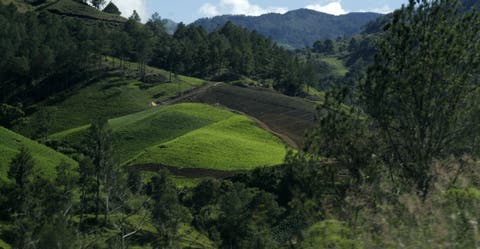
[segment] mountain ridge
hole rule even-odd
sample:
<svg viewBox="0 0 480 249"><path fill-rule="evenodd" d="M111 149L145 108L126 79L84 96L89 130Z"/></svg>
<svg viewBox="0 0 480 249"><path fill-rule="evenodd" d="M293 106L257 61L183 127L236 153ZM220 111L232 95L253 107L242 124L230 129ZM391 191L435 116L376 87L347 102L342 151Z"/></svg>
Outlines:
<svg viewBox="0 0 480 249"><path fill-rule="evenodd" d="M251 31L255 30L261 34L271 38L278 43L284 45L294 48L300 48L312 46L315 41L326 39L335 39L339 37L350 37L361 32L364 25L382 16L381 14L370 12L354 12L337 16L308 9L298 9L287 12L284 14L270 13L259 16L235 15L225 15L198 19L193 24L201 26L210 32L222 26L229 21L235 24L243 27Z"/></svg>

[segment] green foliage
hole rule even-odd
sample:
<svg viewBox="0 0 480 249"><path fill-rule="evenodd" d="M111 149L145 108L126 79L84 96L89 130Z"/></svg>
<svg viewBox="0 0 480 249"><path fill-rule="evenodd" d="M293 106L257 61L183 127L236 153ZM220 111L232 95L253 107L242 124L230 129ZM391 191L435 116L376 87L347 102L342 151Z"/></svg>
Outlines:
<svg viewBox="0 0 480 249"><path fill-rule="evenodd" d="M38 248L49 248L66 249L75 248L76 235L73 228L69 227L70 226L63 221L58 219L47 223L41 228L41 232L39 236Z"/></svg>
<svg viewBox="0 0 480 249"><path fill-rule="evenodd" d="M340 222L336 220L325 220L310 227L304 234L304 239L301 244L300 248L305 249L325 249L329 248L346 249L358 249L362 248L359 243L352 239L352 235L350 230L346 226Z"/></svg>
<svg viewBox="0 0 480 249"><path fill-rule="evenodd" d="M164 247L170 247L177 243L178 243L177 234L180 223L189 223L191 219L191 216L188 209L180 204L176 187L170 180L170 179L165 171L161 171L158 175L152 178L149 187L149 191L154 203L152 210L152 216L154 225L162 237L158 244Z"/></svg>
<svg viewBox="0 0 480 249"><path fill-rule="evenodd" d="M0 181L7 180L7 173L9 164L14 157L18 154L23 147L27 149L35 160L36 166L33 170L36 174L40 174L49 177L55 176L55 167L60 164L60 162L64 161L71 165L77 165L77 163L68 157L57 152L45 146L38 143L13 132L2 127L0 127L0 177Z"/></svg>
<svg viewBox="0 0 480 249"><path fill-rule="evenodd" d="M325 39L327 40L321 41L322 40L317 41L313 44L313 48L314 52L321 53L325 54L330 55L335 53L335 46L334 42L330 39Z"/></svg>
<svg viewBox="0 0 480 249"><path fill-rule="evenodd" d="M346 107L343 100L348 99L348 89L345 88L339 92L331 91L327 93L323 105L319 107L318 120L318 127L310 132L306 146L306 151L325 158L331 158L335 160L340 164L338 168L339 174L343 174L341 168L347 169L351 177L357 181L363 181L365 177L373 180L377 178L374 168L376 163L374 153L379 150L381 144L376 141L376 134L369 131L370 124L368 119L362 116L361 111L354 107Z"/></svg>
<svg viewBox="0 0 480 249"><path fill-rule="evenodd" d="M203 27L210 32L224 25L229 21L248 30L255 30L266 37L271 37L276 43L285 45L291 48L302 48L310 46L317 40L336 39L339 37L349 37L360 32L365 24L380 17L380 14L370 13L352 13L345 15L335 16L306 9L299 9L287 13L283 15L275 14L269 14L256 17L252 16L227 15L210 18L201 18L194 23Z"/></svg>
<svg viewBox="0 0 480 249"><path fill-rule="evenodd" d="M105 0L92 0L90 1L92 5L96 8L100 10L105 3Z"/></svg>
<svg viewBox="0 0 480 249"><path fill-rule="evenodd" d="M231 112L200 104L180 104L178 105L161 107L114 119L110 121L115 137L115 147L121 162L135 164L162 164L170 166L208 168L227 170L249 169L253 167L282 164L285 153L285 147L280 140L273 135L257 127L255 123L250 119ZM87 127L81 127L52 135L52 139L60 139L68 141L74 144L78 144ZM232 161L233 156L239 160Z"/></svg>
<svg viewBox="0 0 480 249"><path fill-rule="evenodd" d="M121 15L121 13L117 6L112 2L110 1L102 11L108 13L117 15Z"/></svg>
<svg viewBox="0 0 480 249"><path fill-rule="evenodd" d="M122 23L126 22L126 19L116 14L99 11L98 9L86 4L87 0L60 0L55 2L52 4L48 5L45 9L57 14L69 16L80 16L99 21L101 23ZM82 18L80 21L84 21ZM75 19L78 21L80 19ZM93 1L99 1L95 0Z"/></svg>
<svg viewBox="0 0 480 249"><path fill-rule="evenodd" d="M129 17L129 21L130 20L134 21L138 23L141 22L141 19L139 15L136 10L133 10L133 12L131 16Z"/></svg>
<svg viewBox="0 0 480 249"><path fill-rule="evenodd" d="M349 70L339 58L333 57L322 57L320 60L324 62L330 67L328 72L334 76L341 77L346 76L346 75L349 71Z"/></svg>
<svg viewBox="0 0 480 249"><path fill-rule="evenodd" d="M285 155L285 148L281 141L272 135L257 127L253 121L243 116L236 115L231 117L193 131L165 143L148 148L134 160L129 163L138 164L159 163L165 165L181 167L214 169L223 170L244 170L262 166L278 165L282 163ZM234 161L230 160L235 157Z"/></svg>
<svg viewBox="0 0 480 249"><path fill-rule="evenodd" d="M473 143L478 137L478 103L478 88L475 84L474 75L480 68L480 64L475 54L479 52L478 39L480 19L477 13L460 15L458 1L410 1L409 5L394 13L392 22L388 28L385 37L380 41L374 67L369 69L368 76L361 90L366 112L374 119L381 132L381 138L389 146L387 154L392 155L391 163L408 179L414 181L425 195L433 178L429 171L433 158L443 158L452 154L470 153L474 150Z"/></svg>
<svg viewBox="0 0 480 249"><path fill-rule="evenodd" d="M24 111L20 107L16 106L11 106L7 104L0 104L0 125L9 128L13 127L13 126L19 122L21 122L21 120L25 115Z"/></svg>
<svg viewBox="0 0 480 249"><path fill-rule="evenodd" d="M12 159L8 173L8 177L12 179L19 188L23 190L23 189L28 183L30 179L29 179L33 171L35 163L33 158L29 151L24 147L22 147L18 155Z"/></svg>

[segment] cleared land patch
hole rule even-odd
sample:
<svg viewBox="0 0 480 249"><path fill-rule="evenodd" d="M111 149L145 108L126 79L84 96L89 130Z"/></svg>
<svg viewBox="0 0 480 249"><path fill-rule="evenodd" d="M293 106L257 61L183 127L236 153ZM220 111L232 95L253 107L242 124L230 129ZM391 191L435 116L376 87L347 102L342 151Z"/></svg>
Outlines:
<svg viewBox="0 0 480 249"><path fill-rule="evenodd" d="M350 70L348 70L340 59L336 57L321 57L320 60L324 62L331 68L331 72L332 76L340 77L344 77L348 72Z"/></svg>
<svg viewBox="0 0 480 249"><path fill-rule="evenodd" d="M114 133L116 150L120 161L126 164L139 164L143 165L156 164L186 168L194 168L213 169L230 171L239 170L247 170L255 167L276 165L282 163L286 152L285 146L279 138L257 126L253 120L229 111L202 104L186 103L176 105L154 108L141 112L113 119L109 121ZM49 139L66 141L73 144L79 144L89 125L51 135Z"/></svg>
<svg viewBox="0 0 480 249"><path fill-rule="evenodd" d="M224 170L248 170L256 167L263 166L277 165L282 163L285 155L285 150L284 146L278 138L256 126L252 120L244 116L239 115L235 115L229 118L199 129L193 131L166 143L149 148L131 163L136 164L143 164L156 162L161 164L179 167L183 167Z"/></svg>
<svg viewBox="0 0 480 249"><path fill-rule="evenodd" d="M244 113L257 119L268 126L273 132L286 136L295 142L300 149L303 145L305 132L309 129L314 127L314 119L316 111L316 104L310 101L304 99L286 96L270 90L257 88L246 88L222 84L218 84L214 86L191 96L178 100L181 102L192 102L205 103L214 105L218 104L237 111Z"/></svg>

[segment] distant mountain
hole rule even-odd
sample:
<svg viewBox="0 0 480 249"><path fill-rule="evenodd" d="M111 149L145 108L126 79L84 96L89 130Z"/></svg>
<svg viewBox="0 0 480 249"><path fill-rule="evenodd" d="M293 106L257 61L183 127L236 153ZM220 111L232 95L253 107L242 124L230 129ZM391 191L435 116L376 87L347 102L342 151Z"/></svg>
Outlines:
<svg viewBox="0 0 480 249"><path fill-rule="evenodd" d="M373 13L352 13L340 16L336 16L307 9L300 9L281 14L272 13L259 16L230 15L226 15L209 18L203 18L194 22L194 24L201 26L210 31L223 26L226 22L230 21L249 30L255 30L281 44L296 48L302 48L308 46L312 46L314 42L320 39L335 39L340 36L350 37L362 31L362 27L366 24L382 16L381 14Z"/></svg>

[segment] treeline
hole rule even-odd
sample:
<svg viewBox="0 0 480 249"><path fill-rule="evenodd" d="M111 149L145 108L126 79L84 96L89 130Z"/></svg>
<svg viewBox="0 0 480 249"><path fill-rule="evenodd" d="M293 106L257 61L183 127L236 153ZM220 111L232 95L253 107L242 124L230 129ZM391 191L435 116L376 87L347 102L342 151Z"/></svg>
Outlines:
<svg viewBox="0 0 480 249"><path fill-rule="evenodd" d="M22 98L36 98L37 96L28 95L31 89L41 84L46 93L61 89L65 89L75 82L88 68L96 59L95 55L101 54L100 50L103 46L96 46L100 41L104 27L90 27L68 19L63 20L58 16L46 13L40 13L28 12L20 15L14 4L7 5L0 5L0 24L2 28L0 32L0 52L2 56L0 63L0 102L7 103L21 102Z"/></svg>
<svg viewBox="0 0 480 249"><path fill-rule="evenodd" d="M145 25L141 23L138 15L135 11L126 23L116 28L100 21L92 25L75 19L65 18L46 12L37 12L18 13L14 4L0 6L0 23L2 27L0 38L0 50L3 56L0 66L0 102L11 104L22 101L26 98L45 98L57 91L65 89L89 75L92 70L103 71L101 57L112 56L123 61L134 61L140 64L138 77L144 78L147 64L180 73L215 80L233 80L247 77L257 81L266 86L272 86L289 95L299 94L301 85L309 82L305 69L309 66L304 62L295 59L294 55L276 45L271 41L254 32L249 32L230 23L210 34L201 28L191 25L180 25L173 36L167 34L164 27L164 22L158 15L154 15ZM116 64L117 67L125 64Z"/></svg>
<svg viewBox="0 0 480 249"><path fill-rule="evenodd" d="M151 66L168 69L173 72L219 81L227 81L238 80L245 77L258 81L264 86L272 86L276 89L288 95L297 95L301 93L301 86L314 82L314 73L308 63L297 58L294 53L286 50L278 46L273 42L254 31L250 32L229 22L213 32L209 33L201 27L193 25L186 26L182 24L178 25L176 32L171 36L167 35L158 16L153 16L143 28L153 32L152 40L154 47L148 61Z"/></svg>

